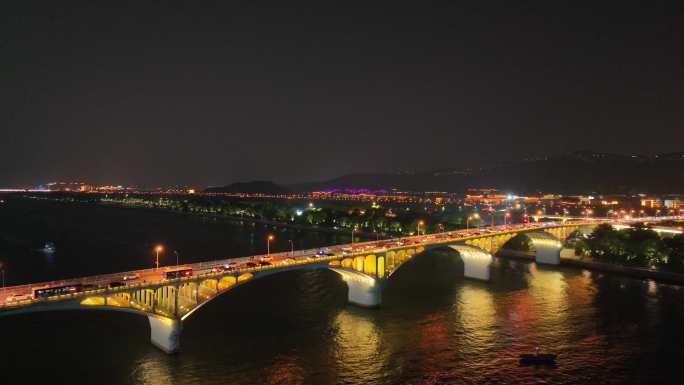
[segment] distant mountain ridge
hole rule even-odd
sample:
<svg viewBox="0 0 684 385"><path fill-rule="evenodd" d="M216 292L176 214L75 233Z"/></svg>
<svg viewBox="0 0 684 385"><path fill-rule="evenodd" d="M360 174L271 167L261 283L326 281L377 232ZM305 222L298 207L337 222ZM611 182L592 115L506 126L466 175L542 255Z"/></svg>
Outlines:
<svg viewBox="0 0 684 385"><path fill-rule="evenodd" d="M356 189L418 191L437 191L462 192L469 188L491 187L518 193L642 193L684 193L684 152L660 154L650 156L635 154L612 154L584 150L555 156L541 156L475 169L442 169L431 171L412 173L350 174L326 181L295 184L288 186L291 190L300 192L333 189Z"/></svg>
<svg viewBox="0 0 684 385"><path fill-rule="evenodd" d="M270 181L252 181L250 182L240 182L218 187L209 187L203 191L209 193L240 193L263 194L271 194L273 195L286 194L290 192L287 188L276 184Z"/></svg>

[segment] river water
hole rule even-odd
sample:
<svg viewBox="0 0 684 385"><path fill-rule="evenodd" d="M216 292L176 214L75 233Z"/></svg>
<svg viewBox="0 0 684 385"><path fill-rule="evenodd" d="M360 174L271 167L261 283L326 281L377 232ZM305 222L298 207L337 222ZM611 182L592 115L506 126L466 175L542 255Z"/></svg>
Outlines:
<svg viewBox="0 0 684 385"><path fill-rule="evenodd" d="M531 263L497 258L490 283L462 279L463 266L455 255L445 250L422 254L405 265L386 284L380 309L360 309L346 304L346 285L331 271L290 272L267 277L236 288L203 307L185 322L181 339L182 353L169 356L150 345L147 319L124 313L83 311L40 313L0 318L0 384L60 383L77 384L567 384L681 383L679 363L684 359L684 293L680 287L576 269L537 266ZM291 238L297 247L312 247L350 240L340 235L273 229L258 225L229 223L160 212L11 200L0 209L0 257L8 263L7 278L12 284L152 266L154 258L151 248L158 242L178 251L184 262L265 252L265 235L276 234L273 250L287 250ZM519 366L517 356L538 346L559 355L557 367ZM54 242L58 250L52 257L36 250L47 240ZM175 255L167 251L161 257L163 264L175 264Z"/></svg>

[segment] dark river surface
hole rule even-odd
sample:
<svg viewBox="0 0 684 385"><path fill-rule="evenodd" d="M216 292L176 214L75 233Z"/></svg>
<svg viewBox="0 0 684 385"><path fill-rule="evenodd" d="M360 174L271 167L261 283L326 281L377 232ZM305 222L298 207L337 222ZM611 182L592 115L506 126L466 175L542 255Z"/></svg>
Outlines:
<svg viewBox="0 0 684 385"><path fill-rule="evenodd" d="M149 343L148 319L125 313L86 311L56 312L0 317L0 384L379 384L681 384L684 358L684 292L680 287L576 269L538 266L532 263L497 258L490 283L462 279L463 267L456 255L446 250L420 254L388 280L380 309L361 309L346 304L346 286L335 273L322 270L283 273L257 280L230 291L193 314L184 324L180 354L167 356ZM289 250L288 238L301 248L349 241L349 237L322 233L272 229L259 225L230 223L160 212L11 200L0 206L0 258L6 262L9 284L148 267L154 262L153 245L163 243L168 250L179 250L183 262L264 253L266 234L276 234L273 251ZM517 356L537 346L560 355L557 367L519 366ZM57 251L51 258L37 251L47 240L55 243ZM161 256L163 264L175 264L175 256L168 251Z"/></svg>

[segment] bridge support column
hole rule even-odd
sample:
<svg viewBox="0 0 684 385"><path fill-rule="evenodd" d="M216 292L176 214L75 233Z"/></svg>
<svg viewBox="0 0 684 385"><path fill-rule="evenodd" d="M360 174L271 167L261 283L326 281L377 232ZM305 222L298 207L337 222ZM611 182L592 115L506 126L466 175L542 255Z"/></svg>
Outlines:
<svg viewBox="0 0 684 385"><path fill-rule="evenodd" d="M491 271L491 265L493 261L493 257L490 254L478 247L467 245L462 245L458 244L449 246L459 253L464 263L464 277L487 281L490 279Z"/></svg>
<svg viewBox="0 0 684 385"><path fill-rule="evenodd" d="M182 327L182 321L154 315L149 315L148 318L150 323L151 333L151 340L152 344L166 353L170 354L175 353L180 349L180 338Z"/></svg>
<svg viewBox="0 0 684 385"><path fill-rule="evenodd" d="M341 275L342 278L346 283L348 287L348 301L352 304L363 307L378 307L381 303L381 292L380 281L370 276L356 271L339 268L332 268L330 269Z"/></svg>
<svg viewBox="0 0 684 385"><path fill-rule="evenodd" d="M532 242L536 253L535 258L536 263L556 265L560 264L560 255L563 245L559 240L552 235L546 232L531 232L526 234Z"/></svg>

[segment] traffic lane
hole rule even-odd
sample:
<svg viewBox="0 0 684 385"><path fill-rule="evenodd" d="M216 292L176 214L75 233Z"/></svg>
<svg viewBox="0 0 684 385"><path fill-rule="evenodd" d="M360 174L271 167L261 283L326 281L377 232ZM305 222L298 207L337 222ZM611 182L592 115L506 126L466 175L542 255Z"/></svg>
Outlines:
<svg viewBox="0 0 684 385"><path fill-rule="evenodd" d="M494 233L501 231L520 230L538 228L554 224L552 223L541 223L543 224L523 225L512 225L498 226L495 228L477 229L477 231L469 230L461 230L442 234L441 240L455 240L469 236L476 235ZM172 271L175 267L169 267L167 266L155 271L141 270L128 273L138 274L139 278L138 282L149 283L159 283L165 279L163 274L167 271ZM108 276L106 280L101 277L87 277L70 280L60 281L61 282L69 281L72 284L91 284L100 287L107 287L115 278L116 273ZM332 249L338 251L346 247L350 247L352 252L370 251L370 249L389 246L386 239L382 241L373 241L366 243L359 247L355 247L351 244L332 246ZM402 242L401 246L416 244L420 244L439 235L426 236L417 236L398 238L396 242ZM0 293L0 300L5 301L8 297L26 294L30 294L30 289L17 289L7 288ZM307 255L295 257L291 256L286 253L277 253L274 257L274 262L277 263L287 259L292 258L296 260L309 259L315 255ZM263 259L263 255L230 259L232 261L237 262L242 265L255 260L256 257ZM201 266L209 263L198 263L200 264L186 265L181 267L194 267L197 265ZM121 278L123 281L123 277L126 273L121 273ZM56 285L44 287L58 287Z"/></svg>

